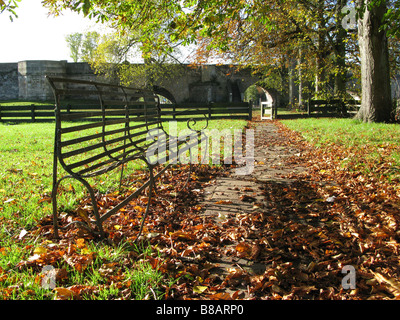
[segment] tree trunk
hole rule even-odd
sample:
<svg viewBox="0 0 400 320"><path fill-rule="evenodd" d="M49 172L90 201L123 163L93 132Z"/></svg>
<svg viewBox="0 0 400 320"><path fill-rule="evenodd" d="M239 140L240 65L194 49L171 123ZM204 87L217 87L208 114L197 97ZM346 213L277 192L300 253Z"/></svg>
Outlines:
<svg viewBox="0 0 400 320"><path fill-rule="evenodd" d="M392 108L389 60L388 53L388 45L385 31L379 30L382 23L383 17L387 9L386 2L382 1L380 5L375 5L369 8L368 6L373 0L359 0L358 5L363 10L358 22L359 26L358 29L361 63L361 72L362 100L361 107L356 117L365 122L386 122L390 120Z"/></svg>
<svg viewBox="0 0 400 320"><path fill-rule="evenodd" d="M315 80L315 93L318 99L320 95L325 93L326 77L325 67L325 63L326 39L325 40L326 34L326 29L324 15L324 0L318 0L317 17L318 28L317 41L316 69Z"/></svg>
<svg viewBox="0 0 400 320"><path fill-rule="evenodd" d="M298 92L299 90L298 102L298 106L300 110L303 106L303 79L302 68L303 56L301 47L299 48L298 65L298 71L299 87Z"/></svg>
<svg viewBox="0 0 400 320"><path fill-rule="evenodd" d="M339 0L336 5L336 32L335 55L335 64L337 69L335 74L334 91L334 96L343 100L346 98L346 62L345 58L346 54L346 48L345 44L346 32L342 25L342 21L345 17L341 10L347 5L347 0Z"/></svg>
<svg viewBox="0 0 400 320"><path fill-rule="evenodd" d="M296 83L296 59L295 59L291 57L289 59L289 105L292 110L295 106L297 99L298 91Z"/></svg>

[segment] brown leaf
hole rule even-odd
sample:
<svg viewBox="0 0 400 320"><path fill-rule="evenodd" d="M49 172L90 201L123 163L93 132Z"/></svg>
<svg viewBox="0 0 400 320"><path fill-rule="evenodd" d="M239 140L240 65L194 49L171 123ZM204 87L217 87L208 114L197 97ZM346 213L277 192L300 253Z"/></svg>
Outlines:
<svg viewBox="0 0 400 320"><path fill-rule="evenodd" d="M314 290L317 290L315 286L311 285L309 286L305 285L303 286L297 287L293 287L292 289L292 293L298 295L310 294L308 293Z"/></svg>
<svg viewBox="0 0 400 320"><path fill-rule="evenodd" d="M50 203L52 202L52 198L50 196L46 195L44 195L38 202L38 204L45 202Z"/></svg>
<svg viewBox="0 0 400 320"><path fill-rule="evenodd" d="M213 295L207 295L207 298L211 300L232 300L232 298L229 293L225 293L221 292L222 293L211 294Z"/></svg>
<svg viewBox="0 0 400 320"><path fill-rule="evenodd" d="M180 231L177 231L173 233L172 232L171 237L174 239L180 239L191 240L195 240L196 238L196 236L192 233Z"/></svg>
<svg viewBox="0 0 400 320"><path fill-rule="evenodd" d="M246 195L242 195L241 197L240 195L240 200L244 202L255 202L256 200L256 198L251 196Z"/></svg>
<svg viewBox="0 0 400 320"><path fill-rule="evenodd" d="M241 258L242 258L246 257L250 255L252 251L252 247L250 244L243 242L241 243L240 243L236 246L237 256Z"/></svg>
<svg viewBox="0 0 400 320"><path fill-rule="evenodd" d="M256 260L261 252L261 248L262 249L260 245L255 244L255 245L252 246L250 255L250 259L252 260Z"/></svg>
<svg viewBox="0 0 400 320"><path fill-rule="evenodd" d="M70 300L78 298L78 295L73 291L67 288L59 287L58 287L53 290L56 292L55 300Z"/></svg>
<svg viewBox="0 0 400 320"><path fill-rule="evenodd" d="M78 249L81 249L86 247L85 240L84 238L78 238L76 241L76 245Z"/></svg>
<svg viewBox="0 0 400 320"><path fill-rule="evenodd" d="M93 254L89 254L81 255L74 253L74 254L70 256L66 255L63 255L64 260L71 266L77 270L79 272L83 272L88 266L90 264L93 262Z"/></svg>
<svg viewBox="0 0 400 320"><path fill-rule="evenodd" d="M56 282L57 281L59 282L68 278L68 273L66 269L62 268L55 268L53 272L55 273Z"/></svg>
<svg viewBox="0 0 400 320"><path fill-rule="evenodd" d="M373 272L371 269L371 271L374 275L376 280L380 283L385 285L388 292L394 294L392 295L399 296L400 294L400 282L399 282L394 279L389 278L377 272Z"/></svg>
<svg viewBox="0 0 400 320"><path fill-rule="evenodd" d="M234 203L230 200L219 200L221 201L217 201L216 204L230 204Z"/></svg>
<svg viewBox="0 0 400 320"><path fill-rule="evenodd" d="M79 298L83 294L89 294L94 293L92 292L98 288L96 286L78 285L74 285L67 288L67 289L73 292L74 296L74 297Z"/></svg>
<svg viewBox="0 0 400 320"><path fill-rule="evenodd" d="M114 274L115 272L116 266L119 264L115 263L105 263L99 268L98 272L104 277L108 277Z"/></svg>

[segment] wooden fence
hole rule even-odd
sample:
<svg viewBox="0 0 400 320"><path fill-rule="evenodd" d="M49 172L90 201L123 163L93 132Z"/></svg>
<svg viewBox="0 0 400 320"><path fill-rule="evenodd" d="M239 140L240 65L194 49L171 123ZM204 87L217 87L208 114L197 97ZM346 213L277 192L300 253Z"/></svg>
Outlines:
<svg viewBox="0 0 400 320"><path fill-rule="evenodd" d="M162 117L166 121L186 121L189 119L199 120L204 119L204 115L212 119L251 119L252 115L252 109L249 103L197 103L189 103L185 104L160 104ZM36 104L21 106L14 105L10 106L0 104L0 122L10 122L14 123L27 122L49 122L54 121L55 117L54 109L54 105ZM98 105L83 105L78 106L66 106L60 109L62 113L70 114L100 110Z"/></svg>
<svg viewBox="0 0 400 320"><path fill-rule="evenodd" d="M343 115L356 113L360 107L360 101L354 100L348 100L344 101L337 99L331 100L309 100L307 106L307 111L310 116L312 113L327 114L339 114Z"/></svg>
<svg viewBox="0 0 400 320"><path fill-rule="evenodd" d="M54 120L55 116L54 109L54 105L44 105L40 104L38 105L33 104L29 105L25 105L17 106L18 105L6 106L0 105L0 122L43 122L50 121Z"/></svg>
<svg viewBox="0 0 400 320"><path fill-rule="evenodd" d="M211 119L247 119L251 120L252 116L252 106L248 103L212 103L208 104L192 103L190 104L180 104L176 105L172 104L161 104L161 110L162 118L166 121L185 121L189 119L199 120L204 119L204 115Z"/></svg>

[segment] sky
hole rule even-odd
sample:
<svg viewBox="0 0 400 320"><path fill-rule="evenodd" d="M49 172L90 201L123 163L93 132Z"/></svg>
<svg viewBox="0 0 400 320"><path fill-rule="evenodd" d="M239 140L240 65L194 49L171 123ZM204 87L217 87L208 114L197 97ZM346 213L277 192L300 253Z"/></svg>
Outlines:
<svg viewBox="0 0 400 320"><path fill-rule="evenodd" d="M69 49L65 40L65 36L71 33L78 32L83 33L90 30L94 30L95 26L94 22L70 11L63 12L63 15L58 17L48 16L48 10L41 5L41 0L22 0L16 10L18 16L12 23L7 12L0 15L0 63L9 62L15 62L27 60L67 60L73 62L69 55Z"/></svg>

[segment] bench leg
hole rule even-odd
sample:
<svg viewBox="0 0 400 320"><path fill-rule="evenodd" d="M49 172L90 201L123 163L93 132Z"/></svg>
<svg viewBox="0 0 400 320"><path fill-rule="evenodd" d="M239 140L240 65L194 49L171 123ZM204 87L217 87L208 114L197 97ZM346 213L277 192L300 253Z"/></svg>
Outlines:
<svg viewBox="0 0 400 320"><path fill-rule="evenodd" d="M97 203L94 192L92 188L88 182L82 179L76 179L78 180L86 187L89 192L91 199L94 213L96 220L96 224L101 238L104 238L105 236L104 231L102 227L102 224L100 219L100 215L99 215Z"/></svg>
<svg viewBox="0 0 400 320"><path fill-rule="evenodd" d="M121 169L120 179L119 184L119 190L121 190L122 184L123 175L124 171L125 164L122 164Z"/></svg>
<svg viewBox="0 0 400 320"><path fill-rule="evenodd" d="M190 157L189 164L189 169L188 176L183 186L176 192L179 193L185 189L189 182L191 178L191 174L193 170L192 151L190 147L189 149L189 159Z"/></svg>
<svg viewBox="0 0 400 320"><path fill-rule="evenodd" d="M150 180L148 196L148 202L146 208L146 210L143 216L138 234L135 240L134 241L135 244L139 238L140 237L143 230L144 224L145 221L148 215L150 207L154 189L155 187L155 181L153 172L153 168L151 165L150 170Z"/></svg>
<svg viewBox="0 0 400 320"><path fill-rule="evenodd" d="M57 193L58 187L61 181L61 179L53 184L52 195L52 200L53 218L53 228L54 238L57 239L59 238L58 231L58 223L57 218L58 220L57 205Z"/></svg>
<svg viewBox="0 0 400 320"><path fill-rule="evenodd" d="M68 178L72 178L77 180L81 182L85 186L89 193L91 198L94 213L96 220L95 222L101 237L104 238L105 235L102 226L95 196L94 192L89 183L82 179L77 178L72 176L65 176L60 179L54 183L52 193L53 220L54 238L59 238L58 231L59 227L58 224L58 214L57 195L59 186L62 181ZM71 224L69 224L61 228L65 228ZM86 229L91 229L90 226Z"/></svg>

